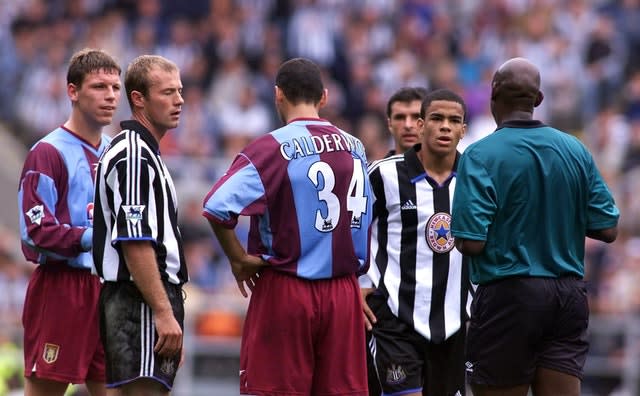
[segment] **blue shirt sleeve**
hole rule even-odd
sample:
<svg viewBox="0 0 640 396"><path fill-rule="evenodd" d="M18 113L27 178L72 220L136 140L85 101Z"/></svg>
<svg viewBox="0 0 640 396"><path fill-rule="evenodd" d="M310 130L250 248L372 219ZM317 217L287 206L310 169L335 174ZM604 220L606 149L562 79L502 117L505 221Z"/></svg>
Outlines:
<svg viewBox="0 0 640 396"><path fill-rule="evenodd" d="M211 193L204 203L204 212L206 217L231 228L236 226L238 215L250 216L255 215L263 215L266 211L266 192L258 170L250 160L241 154L236 159L227 173L214 187Z"/></svg>

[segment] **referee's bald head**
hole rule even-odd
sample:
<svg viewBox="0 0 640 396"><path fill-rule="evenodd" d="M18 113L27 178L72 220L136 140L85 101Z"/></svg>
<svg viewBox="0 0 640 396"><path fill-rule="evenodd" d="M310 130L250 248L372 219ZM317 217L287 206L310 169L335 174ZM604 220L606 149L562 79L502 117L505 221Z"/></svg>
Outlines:
<svg viewBox="0 0 640 396"><path fill-rule="evenodd" d="M531 62L525 58L517 57L509 60L504 63L498 68L493 77L491 89L491 95L492 109L497 120L502 119L506 116L512 119L511 115L516 114L515 118L524 118L517 115L523 113L533 115L533 109L539 105L543 99L543 95L540 89L540 73L537 67Z"/></svg>

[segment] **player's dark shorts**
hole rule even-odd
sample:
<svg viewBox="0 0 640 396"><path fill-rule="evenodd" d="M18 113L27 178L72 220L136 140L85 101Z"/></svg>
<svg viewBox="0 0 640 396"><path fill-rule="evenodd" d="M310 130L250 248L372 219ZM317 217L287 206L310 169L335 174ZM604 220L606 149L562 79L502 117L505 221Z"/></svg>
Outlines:
<svg viewBox="0 0 640 396"><path fill-rule="evenodd" d="M367 378L369 395L376 396L381 395L382 391L375 364L371 350L371 348L375 348L373 342L375 342L370 331L366 331L366 341L367 345L366 352L367 372L368 380Z"/></svg>
<svg viewBox="0 0 640 396"><path fill-rule="evenodd" d="M421 392L426 395L460 396L465 394L465 371L464 358L465 336L466 330L464 324L461 329L439 344L431 342L393 314L387 304L386 297L381 294L374 293L369 295L367 299L368 304L376 316L377 320L373 327L372 334L373 342L369 344L375 363L384 394L389 395L399 395L411 392Z"/></svg>
<svg viewBox="0 0 640 396"><path fill-rule="evenodd" d="M158 337L154 323L154 316L151 309L145 302L139 291L133 282L105 282L100 297L100 329L104 345L106 357L106 383L108 388L114 388L131 382L140 378L150 378L160 382L168 389L172 388L180 360L180 353L171 358L160 357L153 351ZM163 282L175 316L180 326L184 330L184 301L181 286Z"/></svg>
<svg viewBox="0 0 640 396"><path fill-rule="evenodd" d="M37 267L31 276L26 295L23 312L25 375L67 383L84 383L88 380L104 382L105 378L104 350L100 341L98 323L99 319L98 304L101 286L99 278L91 274L90 270L79 269L56 263L50 266L46 264Z"/></svg>
<svg viewBox="0 0 640 396"><path fill-rule="evenodd" d="M514 277L479 286L472 304L467 346L468 381L472 384L500 386L512 386L531 383L537 367L551 369L577 377L581 379L588 349L587 331L589 311L585 281L574 277L552 278Z"/></svg>

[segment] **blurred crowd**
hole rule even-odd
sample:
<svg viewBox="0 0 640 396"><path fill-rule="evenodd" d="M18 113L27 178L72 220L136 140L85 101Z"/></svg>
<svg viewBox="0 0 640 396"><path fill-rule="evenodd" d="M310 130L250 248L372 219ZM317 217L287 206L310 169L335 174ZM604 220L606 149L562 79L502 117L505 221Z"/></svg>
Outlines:
<svg viewBox="0 0 640 396"><path fill-rule="evenodd" d="M370 161L382 157L391 146L386 126L386 101L393 92L403 86L446 87L461 93L468 105L467 132L460 149L496 128L489 111L490 80L496 67L510 57L525 56L541 68L544 102L536 111L536 118L580 137L591 150L621 209L621 237L611 246L591 241L587 242L587 270L594 313L640 314L640 199L640 153L640 0L105 0L0 0L0 121L27 147L64 121L70 106L65 89L67 60L73 51L86 47L104 48L120 61L123 69L136 55L158 53L174 61L181 69L185 101L180 126L163 140L161 149L172 169L181 193L181 213L194 294L226 291L237 294L226 263L222 261L207 225L200 214L203 195L239 150L250 140L281 125L272 102L274 73L283 60L296 56L309 57L322 66L330 103L320 114L364 141ZM21 299L30 268L15 250L17 237L8 230L0 232L0 290L11 290L0 297L0 317L7 318L5 311L19 319ZM130 117L124 100L115 119L121 120ZM113 125L109 133L116 133L119 125Z"/></svg>

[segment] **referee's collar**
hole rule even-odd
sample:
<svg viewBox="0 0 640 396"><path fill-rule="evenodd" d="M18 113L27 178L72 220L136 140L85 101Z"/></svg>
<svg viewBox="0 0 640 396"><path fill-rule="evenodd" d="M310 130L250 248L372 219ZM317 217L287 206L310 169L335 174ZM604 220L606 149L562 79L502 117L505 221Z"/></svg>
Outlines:
<svg viewBox="0 0 640 396"><path fill-rule="evenodd" d="M416 183L425 178L432 184L434 183L438 185L427 173L418 157L418 153L421 149L421 143L418 143L404 153L404 159L407 165L407 169L409 178L412 183ZM451 174L451 176L446 180L449 180L456 175L456 172L460 156L460 152L456 152L456 156Z"/></svg>
<svg viewBox="0 0 640 396"><path fill-rule="evenodd" d="M526 129L537 128L541 127L546 126L544 123L538 120L528 119L530 120L509 120L504 122L495 129L508 128L513 128Z"/></svg>
<svg viewBox="0 0 640 396"><path fill-rule="evenodd" d="M120 122L120 125L123 130L129 130L134 131L139 134L146 143L157 153L159 153L159 143L147 128L137 120L128 120Z"/></svg>

